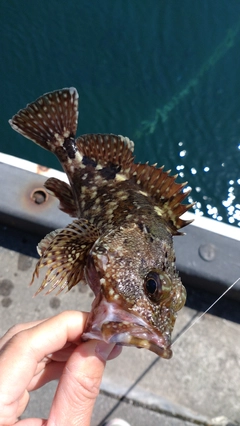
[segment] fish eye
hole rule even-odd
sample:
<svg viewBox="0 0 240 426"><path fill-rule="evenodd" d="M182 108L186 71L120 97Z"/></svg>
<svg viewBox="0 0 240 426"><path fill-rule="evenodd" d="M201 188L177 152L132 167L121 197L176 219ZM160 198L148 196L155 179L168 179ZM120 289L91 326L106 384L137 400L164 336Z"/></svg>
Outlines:
<svg viewBox="0 0 240 426"><path fill-rule="evenodd" d="M162 283L161 281L158 273L154 271L150 271L145 278L144 286L145 292L149 299L153 302L159 302L162 294Z"/></svg>

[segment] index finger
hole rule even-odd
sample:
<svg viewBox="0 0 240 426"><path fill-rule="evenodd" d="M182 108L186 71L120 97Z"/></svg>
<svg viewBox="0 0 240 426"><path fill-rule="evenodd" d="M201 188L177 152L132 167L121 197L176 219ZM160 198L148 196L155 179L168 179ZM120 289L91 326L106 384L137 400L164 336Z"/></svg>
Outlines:
<svg viewBox="0 0 240 426"><path fill-rule="evenodd" d="M32 327L19 332L10 339L5 345L0 352L0 365L4 363L4 368L0 368L0 388L1 402L9 404L18 398L27 387L35 373L38 363L46 356L61 349L67 342L78 342L83 331L88 314L75 311L66 311L56 316L46 320Z"/></svg>
<svg viewBox="0 0 240 426"><path fill-rule="evenodd" d="M0 351L4 345L15 335L22 331L33 327L45 321L46 321L46 317L45 319L38 320L30 322L16 324L6 331L6 332L0 339Z"/></svg>

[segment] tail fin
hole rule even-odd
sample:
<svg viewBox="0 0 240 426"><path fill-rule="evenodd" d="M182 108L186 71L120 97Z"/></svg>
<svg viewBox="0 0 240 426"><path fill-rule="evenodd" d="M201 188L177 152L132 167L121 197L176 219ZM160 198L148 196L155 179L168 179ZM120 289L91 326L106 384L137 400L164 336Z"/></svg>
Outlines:
<svg viewBox="0 0 240 426"><path fill-rule="evenodd" d="M37 144L50 151L55 152L58 147L63 145L66 140L74 139L76 134L78 119L78 93L76 89L71 87L72 88L66 88L45 94L32 103L27 105L25 109L20 110L9 122L12 128L27 138L32 140Z"/></svg>

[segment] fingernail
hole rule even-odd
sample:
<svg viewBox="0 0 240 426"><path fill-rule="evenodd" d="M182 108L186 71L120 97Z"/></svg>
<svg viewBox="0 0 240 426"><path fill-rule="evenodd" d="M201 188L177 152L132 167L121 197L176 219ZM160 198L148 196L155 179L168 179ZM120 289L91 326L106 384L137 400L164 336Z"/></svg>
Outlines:
<svg viewBox="0 0 240 426"><path fill-rule="evenodd" d="M95 351L96 355L102 360L105 361L109 358L108 357L112 351L115 345L116 344L109 344L105 342L101 341L96 346Z"/></svg>

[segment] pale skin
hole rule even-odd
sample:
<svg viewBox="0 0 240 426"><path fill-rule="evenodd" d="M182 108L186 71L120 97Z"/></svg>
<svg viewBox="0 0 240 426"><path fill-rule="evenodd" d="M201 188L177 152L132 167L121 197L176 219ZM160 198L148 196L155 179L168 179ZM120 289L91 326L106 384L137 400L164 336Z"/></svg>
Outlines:
<svg viewBox="0 0 240 426"><path fill-rule="evenodd" d="M98 394L106 360L115 358L120 352L122 348L94 340L86 342L81 342L81 337L88 314L74 311L66 311L52 318L14 326L0 339L0 426L8 426L12 425L23 426L63 426L76 425L89 426L90 424L93 407ZM57 390L53 400L48 419L31 418L19 420L27 405L30 397L29 392L36 390L48 382L59 378Z"/></svg>

